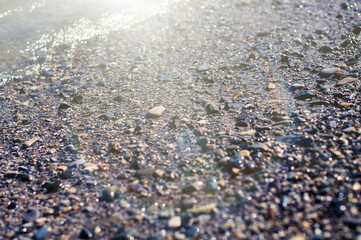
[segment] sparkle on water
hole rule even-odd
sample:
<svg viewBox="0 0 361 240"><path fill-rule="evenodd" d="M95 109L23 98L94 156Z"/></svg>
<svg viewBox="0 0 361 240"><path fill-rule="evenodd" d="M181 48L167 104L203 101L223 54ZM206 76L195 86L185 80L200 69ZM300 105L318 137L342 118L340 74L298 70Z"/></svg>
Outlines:
<svg viewBox="0 0 361 240"><path fill-rule="evenodd" d="M79 44L98 36L105 37L112 31L117 31L131 27L132 25L143 21L155 15L164 13L173 4L178 0L88 0L38 0L34 1L24 0L0 0L0 5L5 7L0 10L0 56L2 64L0 64L0 78L4 82L15 77L21 77L25 75L30 74L40 68L48 68L50 63L54 57L54 50L62 46L66 46L64 53L67 59L71 59Z"/></svg>

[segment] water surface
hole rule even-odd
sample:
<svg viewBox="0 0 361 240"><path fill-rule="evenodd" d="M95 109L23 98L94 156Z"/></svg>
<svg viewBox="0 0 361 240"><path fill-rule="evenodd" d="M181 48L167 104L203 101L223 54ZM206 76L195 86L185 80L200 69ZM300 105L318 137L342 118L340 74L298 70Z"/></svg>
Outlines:
<svg viewBox="0 0 361 240"><path fill-rule="evenodd" d="M106 37L110 32L119 30L130 27L134 24L141 22L157 14L161 14L165 12L174 4L180 0L63 0L0 0L0 84L15 77L22 77L35 71L41 68L46 69L53 60L55 52L61 51L63 58L68 59L71 66L71 57L78 46L95 37Z"/></svg>

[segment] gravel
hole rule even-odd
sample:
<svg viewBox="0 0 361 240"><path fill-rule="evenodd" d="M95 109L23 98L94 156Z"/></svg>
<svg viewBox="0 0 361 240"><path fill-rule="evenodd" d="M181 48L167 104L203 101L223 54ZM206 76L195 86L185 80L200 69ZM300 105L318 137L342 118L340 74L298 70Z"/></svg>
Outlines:
<svg viewBox="0 0 361 240"><path fill-rule="evenodd" d="M62 67L60 54L52 69L43 69L0 86L1 117L0 152L0 235L5 239L297 239L357 239L361 236L360 199L361 189L360 56L360 8L357 1L264 1L184 1L169 12L120 31L112 33L106 38L93 39L77 48L71 69Z"/></svg>

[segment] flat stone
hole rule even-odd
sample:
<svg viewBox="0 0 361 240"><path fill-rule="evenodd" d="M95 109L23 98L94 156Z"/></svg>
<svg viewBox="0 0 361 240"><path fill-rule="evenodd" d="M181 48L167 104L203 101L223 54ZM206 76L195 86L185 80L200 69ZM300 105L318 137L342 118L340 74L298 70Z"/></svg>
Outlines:
<svg viewBox="0 0 361 240"><path fill-rule="evenodd" d="M187 210L189 212L195 214L207 214L217 210L215 202L210 204L200 206L196 206L192 208Z"/></svg>
<svg viewBox="0 0 361 240"><path fill-rule="evenodd" d="M251 144L250 149L264 151L268 151L269 147L265 144L263 143L256 143L252 145Z"/></svg>
<svg viewBox="0 0 361 240"><path fill-rule="evenodd" d="M37 136L38 137L35 137L27 141L23 144L23 148L25 148L29 147L41 138Z"/></svg>
<svg viewBox="0 0 361 240"><path fill-rule="evenodd" d="M87 162L83 159L79 159L79 160L74 161L69 164L68 167L70 168L79 166L84 164L85 163Z"/></svg>
<svg viewBox="0 0 361 240"><path fill-rule="evenodd" d="M179 216L175 216L171 218L170 218L167 223L167 226L170 228L179 228L181 225L181 217Z"/></svg>
<svg viewBox="0 0 361 240"><path fill-rule="evenodd" d="M211 69L212 69L212 65L205 63L202 64L202 65L198 67L198 71L203 72L203 71L207 71Z"/></svg>
<svg viewBox="0 0 361 240"><path fill-rule="evenodd" d="M256 130L247 130L249 131L244 131L239 133L239 135L243 136L250 135L254 135L256 132Z"/></svg>
<svg viewBox="0 0 361 240"><path fill-rule="evenodd" d="M304 91L295 96L296 99L298 100L302 100L311 99L317 96L313 93L309 91Z"/></svg>
<svg viewBox="0 0 361 240"><path fill-rule="evenodd" d="M349 83L351 83L359 79L355 78L349 77L347 77L343 79L338 82L337 82L336 86L341 86L345 85Z"/></svg>
<svg viewBox="0 0 361 240"><path fill-rule="evenodd" d="M344 129L343 128L343 132L349 133L353 132L357 132L356 128L352 126Z"/></svg>
<svg viewBox="0 0 361 240"><path fill-rule="evenodd" d="M327 69L322 69L319 74L321 77L325 77L326 78L337 72L339 72L342 70L339 68L325 68Z"/></svg>
<svg viewBox="0 0 361 240"><path fill-rule="evenodd" d="M291 91L299 90L304 88L305 87L304 84L292 84L290 88Z"/></svg>
<svg viewBox="0 0 361 240"><path fill-rule="evenodd" d="M136 171L135 176L138 177L148 176L152 176L155 170L152 168L143 168L145 169L140 169Z"/></svg>
<svg viewBox="0 0 361 240"><path fill-rule="evenodd" d="M326 106L330 105L330 102L326 101L314 101L309 104L312 106L323 106L321 105Z"/></svg>
<svg viewBox="0 0 361 240"><path fill-rule="evenodd" d="M157 106L148 111L147 116L147 117L152 118L156 118L161 116L166 109L164 106Z"/></svg>

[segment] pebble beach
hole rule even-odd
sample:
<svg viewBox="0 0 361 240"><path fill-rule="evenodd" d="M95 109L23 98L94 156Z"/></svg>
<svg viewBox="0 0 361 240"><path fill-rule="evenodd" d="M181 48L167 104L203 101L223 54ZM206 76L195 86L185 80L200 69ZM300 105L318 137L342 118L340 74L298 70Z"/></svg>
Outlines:
<svg viewBox="0 0 361 240"><path fill-rule="evenodd" d="M167 12L153 16L128 28L112 31L104 37L94 37L77 46L71 60L56 51L46 67L5 82L0 88L0 239L28 240L33 239L108 239L112 240L161 239L173 240L192 239L288 239L292 240L361 239L361 77L361 4L356 0L319 1L315 0L192 0L177 3Z"/></svg>

